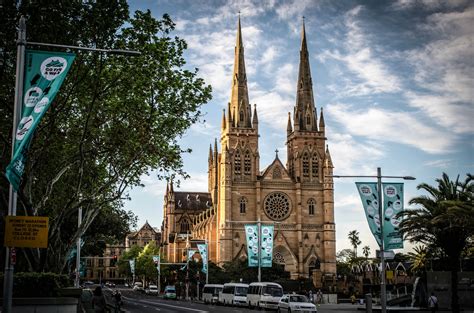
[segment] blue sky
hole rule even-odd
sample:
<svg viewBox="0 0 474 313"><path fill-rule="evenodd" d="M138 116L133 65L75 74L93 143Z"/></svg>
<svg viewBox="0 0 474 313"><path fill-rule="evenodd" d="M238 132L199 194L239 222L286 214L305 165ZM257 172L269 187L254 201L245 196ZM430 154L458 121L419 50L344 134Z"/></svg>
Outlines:
<svg viewBox="0 0 474 313"><path fill-rule="evenodd" d="M302 17L305 21L317 112L324 108L328 144L337 175L376 175L377 166L382 168L382 174L400 176L409 175L417 178L415 182L405 181L405 206L412 197L419 195L416 186L422 182L432 184L444 171L453 178L471 172L474 164L474 96L474 1L401 0L397 1L190 1L130 1L130 11L150 9L157 19L167 12L176 23L175 34L187 41L188 49L185 55L189 68L199 68L201 77L213 87L213 99L202 108L204 115L200 123L193 126L181 140L182 146L194 149L191 154L184 155L184 167L192 178L181 182L181 191L207 191L207 159L209 144L219 137L222 111L229 102L237 20L240 10L248 83L250 104L256 103L259 117L261 170L273 161L277 148L281 160L286 160L286 134L287 112L292 111L295 103ZM337 250L351 247L346 235L355 228L359 231L363 246L369 245L373 254L377 244L370 233L353 179L335 179L335 207ZM146 220L156 227L161 227L165 184L152 175L142 177L143 186L130 191L132 199L124 206L139 216L139 228Z"/></svg>

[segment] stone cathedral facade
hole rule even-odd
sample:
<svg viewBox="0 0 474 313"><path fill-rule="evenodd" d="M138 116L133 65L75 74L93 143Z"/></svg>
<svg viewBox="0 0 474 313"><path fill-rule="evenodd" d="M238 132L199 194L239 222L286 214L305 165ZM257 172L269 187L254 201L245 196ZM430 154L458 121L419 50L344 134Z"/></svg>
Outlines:
<svg viewBox="0 0 474 313"><path fill-rule="evenodd" d="M204 239L208 240L210 260L219 264L239 258L243 259L247 257L244 225L251 221L259 220L263 223L274 223L274 262L283 264L293 278L312 276L315 285L333 280L336 272L334 206L333 165L326 141L325 124L322 107L318 116L314 100L306 33L303 23L298 78L296 85L296 103L288 115L287 138L287 161L280 160L277 151L273 162L264 169L260 170L259 143L259 124L256 105L252 110L248 94L243 42L239 17L235 53L234 69L231 79L231 99L222 117L220 142L216 139L214 146L210 146L208 161L208 193L187 191L174 192L172 183L167 186L164 205L163 238L167 258L171 263L182 260L185 247Z"/></svg>

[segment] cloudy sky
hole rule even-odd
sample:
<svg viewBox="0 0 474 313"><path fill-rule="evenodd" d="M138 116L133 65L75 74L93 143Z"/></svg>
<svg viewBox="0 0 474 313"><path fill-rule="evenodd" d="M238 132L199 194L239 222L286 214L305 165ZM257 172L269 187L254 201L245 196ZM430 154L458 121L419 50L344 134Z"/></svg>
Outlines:
<svg viewBox="0 0 474 313"><path fill-rule="evenodd" d="M182 145L193 149L192 153L184 156L185 169L192 178L181 182L181 191L207 191L207 159L209 144L219 137L222 110L230 99L231 77L238 12L241 16L250 102L257 105L259 118L261 170L273 161L277 148L281 160L286 160L286 134L287 112L292 111L295 102L302 16L305 20L316 108L324 110L329 148L335 166L334 173L340 175L376 175L377 166L382 168L382 174L400 176L409 175L417 178L415 182L405 181L405 202L419 194L415 187L422 182L432 184L444 171L454 178L472 171L474 163L474 107L473 103L474 77L474 1L401 0L397 1L312 1L306 0L284 1L159 1L130 1L131 11L149 9L157 19L167 12L176 23L176 34L188 42L186 56L189 68L199 68L200 74L213 88L213 100L203 106L204 116L200 123L193 126L181 140ZM368 244L374 252L376 243L369 230L353 179L335 180L335 205L337 250L351 247L346 235L355 228L359 231L363 246ZM163 198L165 183L156 180L153 176L143 177L144 187L131 190L132 200L125 205L138 215L140 225L147 220L155 227L161 226Z"/></svg>

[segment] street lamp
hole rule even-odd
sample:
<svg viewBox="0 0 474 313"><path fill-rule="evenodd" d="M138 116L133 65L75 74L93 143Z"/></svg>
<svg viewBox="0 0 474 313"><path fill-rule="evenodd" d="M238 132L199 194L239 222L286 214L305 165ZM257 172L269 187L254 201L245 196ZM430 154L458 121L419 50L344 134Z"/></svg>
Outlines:
<svg viewBox="0 0 474 313"><path fill-rule="evenodd" d="M382 176L380 167L377 167L377 176L369 175L362 176L360 175L329 175L326 177L341 178L377 178L378 200L379 198L378 205L379 216L383 217L384 215L382 203L382 178L390 178L408 180L414 180L417 178L410 176ZM380 249L381 271L381 312L386 313L386 285L385 268L384 245L384 237L383 222L380 222Z"/></svg>

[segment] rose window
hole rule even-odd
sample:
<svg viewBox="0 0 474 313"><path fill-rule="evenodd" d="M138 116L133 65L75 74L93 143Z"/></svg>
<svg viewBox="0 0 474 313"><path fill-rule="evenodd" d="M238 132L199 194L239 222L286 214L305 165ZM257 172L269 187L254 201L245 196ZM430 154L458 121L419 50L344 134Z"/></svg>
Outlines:
<svg viewBox="0 0 474 313"><path fill-rule="evenodd" d="M285 219L289 216L290 210L290 201L287 195L279 192L275 192L267 196L264 202L264 212L270 219L280 221Z"/></svg>

